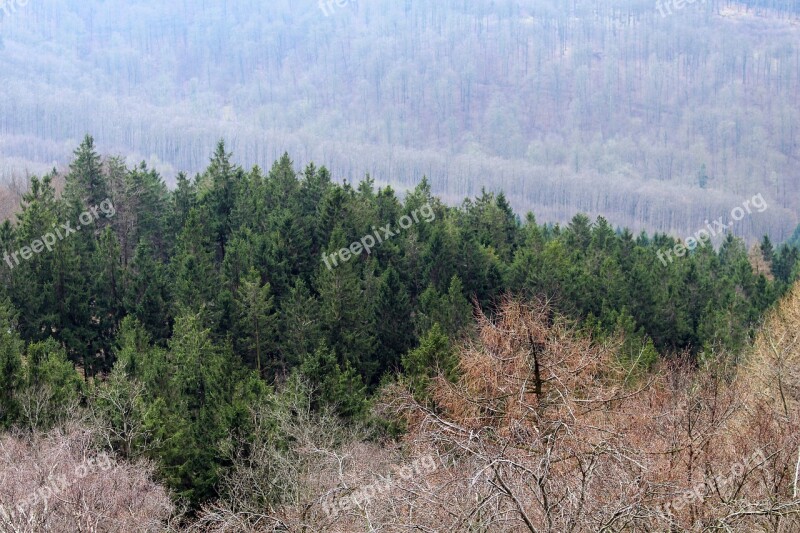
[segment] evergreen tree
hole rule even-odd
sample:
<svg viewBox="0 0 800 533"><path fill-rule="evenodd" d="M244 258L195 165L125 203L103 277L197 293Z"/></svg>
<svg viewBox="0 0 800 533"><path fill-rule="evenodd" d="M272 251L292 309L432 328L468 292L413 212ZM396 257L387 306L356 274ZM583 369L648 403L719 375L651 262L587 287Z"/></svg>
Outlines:
<svg viewBox="0 0 800 533"><path fill-rule="evenodd" d="M762 240L760 246L760 250L762 254L763 259L769 263L773 262L774 254L774 248L772 243L768 235L765 235Z"/></svg>
<svg viewBox="0 0 800 533"><path fill-rule="evenodd" d="M172 234L177 235L183 228L188 218L191 211L196 207L197 197L196 185L188 180L185 174L181 172L176 179L176 187L172 195L172 217L170 225Z"/></svg>
<svg viewBox="0 0 800 533"><path fill-rule="evenodd" d="M83 141L74 153L74 159L70 166L70 171L67 175L64 196L76 214L86 209L99 205L105 200L109 198L109 190L106 178L102 172L101 159L96 151L93 137L86 135Z"/></svg>
<svg viewBox="0 0 800 533"><path fill-rule="evenodd" d="M361 378L347 361L342 365L338 363L335 353L322 343L317 350L305 357L300 368L300 372L312 385L313 390L312 397L313 405L317 410L326 405L335 410L340 416L348 418L357 418L363 416L367 407L366 396L366 388L363 384Z"/></svg>
<svg viewBox="0 0 800 533"><path fill-rule="evenodd" d="M116 333L116 329L123 313L124 285L122 266L120 262L121 252L116 236L110 228L106 228L95 251L92 263L92 267L94 286L92 292L93 296L90 309L95 330L90 347L92 353L100 354L106 362L105 370L111 370L111 347Z"/></svg>
<svg viewBox="0 0 800 533"><path fill-rule="evenodd" d="M143 241L137 247L133 260L124 274L125 278L123 299L125 312L139 320L156 342L165 346L171 329L172 317L166 267L154 259L152 247Z"/></svg>
<svg viewBox="0 0 800 533"><path fill-rule="evenodd" d="M458 276L453 276L447 295L441 295L431 285L421 296L418 303L418 311L416 317L416 329L420 337L431 329L437 323L447 337L453 339L458 337L472 321L472 307L463 294L463 286Z"/></svg>
<svg viewBox="0 0 800 533"><path fill-rule="evenodd" d="M21 356L23 347L23 343L18 334L15 313L8 302L0 302L0 427L9 427L19 415L19 408L16 396L22 384L23 377Z"/></svg>
<svg viewBox="0 0 800 533"><path fill-rule="evenodd" d="M269 354L274 353L275 321L274 306L270 283L262 283L259 273L254 268L242 282L238 292L237 302L239 311L240 330L244 336L244 345L247 351L246 361L254 362L259 375L263 375L265 359Z"/></svg>
<svg viewBox="0 0 800 533"><path fill-rule="evenodd" d="M376 311L375 315L376 335L377 376L382 376L385 372L398 370L401 356L407 352L413 344L414 340L412 317L412 307L406 289L403 285L397 272L390 265L381 276L376 299Z"/></svg>
<svg viewBox="0 0 800 533"><path fill-rule="evenodd" d="M428 395L428 388L432 379L440 374L451 380L456 379L456 370L458 358L442 328L437 323L423 336L418 347L403 356L402 363L405 378L418 401L425 402L431 401Z"/></svg>
<svg viewBox="0 0 800 533"><path fill-rule="evenodd" d="M200 204L207 208L202 212L208 217L207 222L210 237L215 247L215 260L220 263L224 257L226 248L232 229L231 218L237 199L239 185L243 179L243 172L230 161L233 154L226 152L224 140L220 140L212 157L209 166L200 181Z"/></svg>
<svg viewBox="0 0 800 533"><path fill-rule="evenodd" d="M366 300L363 282L355 266L355 261L352 259L329 269L321 264L316 284L320 299L320 319L328 345L337 355L341 364L348 363L360 373L366 383L373 383L378 366L373 356L375 351L374 316L374 302ZM344 246L345 239L341 229L336 229L331 240L334 244L330 253Z"/></svg>
<svg viewBox="0 0 800 533"><path fill-rule="evenodd" d="M73 366L68 360L64 350L54 339L50 338L45 341L29 344L27 351L24 382L25 390L20 396L27 427L34 429L47 429L74 416L74 409L78 406L83 394L83 382Z"/></svg>
<svg viewBox="0 0 800 533"><path fill-rule="evenodd" d="M302 279L298 279L283 303L279 315L281 324L280 331L280 348L283 362L292 368L297 367L306 355L313 353L322 339L322 327L319 316L318 303L311 294L306 284Z"/></svg>
<svg viewBox="0 0 800 533"><path fill-rule="evenodd" d="M214 261L213 245L210 241L206 232L206 227L203 221L208 220L206 209L201 208L192 211L178 239L175 256L172 263L174 286L175 309L187 309L197 312L202 311L209 324L218 316L219 310L216 305L216 297L219 286Z"/></svg>
<svg viewBox="0 0 800 533"><path fill-rule="evenodd" d="M169 346L169 386L148 411L154 433L163 443L159 451L165 476L178 493L194 504L207 500L215 494L215 487L224 466L219 451L233 428L231 423L238 416L235 411L244 408L235 401L238 380L245 377L236 369L230 352L215 345L212 340L210 330L202 326L203 321L199 314L187 314L176 318L175 330Z"/></svg>

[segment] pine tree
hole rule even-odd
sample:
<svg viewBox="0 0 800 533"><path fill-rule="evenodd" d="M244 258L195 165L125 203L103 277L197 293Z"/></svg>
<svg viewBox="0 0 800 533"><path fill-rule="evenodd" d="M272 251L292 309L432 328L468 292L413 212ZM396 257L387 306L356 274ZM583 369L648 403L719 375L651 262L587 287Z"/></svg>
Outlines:
<svg viewBox="0 0 800 533"><path fill-rule="evenodd" d="M760 245L760 249L762 256L764 260L771 264L774 258L774 248L772 243L768 235L765 235L762 240Z"/></svg>
<svg viewBox="0 0 800 533"><path fill-rule="evenodd" d="M208 167L200 182L200 204L208 209L203 211L208 218L207 224L212 242L215 246L215 260L219 264L224 257L226 248L232 229L232 222L231 217L236 204L240 185L243 180L243 172L230 161L233 154L226 152L224 141L220 140Z"/></svg>
<svg viewBox="0 0 800 533"><path fill-rule="evenodd" d="M374 358L375 343L374 328L374 302L365 300L363 282L355 266L355 260L351 260L328 269L324 264L320 266L316 286L320 296L320 318L328 345L338 355L340 363L348 363L356 368L367 384L371 383L375 375L377 364ZM345 239L341 229L336 229L331 240L331 252L344 246Z"/></svg>
<svg viewBox="0 0 800 533"><path fill-rule="evenodd" d="M18 334L16 322L16 316L9 302L0 302L0 427L8 427L15 421L19 414L19 408L16 395L22 384L22 356L23 343Z"/></svg>
<svg viewBox="0 0 800 533"><path fill-rule="evenodd" d="M269 283L263 283L257 271L253 269L242 281L237 297L240 327L238 329L243 333L247 354L247 361L255 361L255 365L259 375L263 375L264 362L267 355L274 352L275 323L277 318L274 313L274 304Z"/></svg>
<svg viewBox="0 0 800 533"><path fill-rule="evenodd" d="M133 259L129 267L124 273L125 279L123 300L126 313L136 318L142 324L157 343L165 345L171 329L172 318L166 269L164 265L154 259L152 246L143 242L138 245Z"/></svg>
<svg viewBox="0 0 800 533"><path fill-rule="evenodd" d="M313 406L317 409L326 406L332 408L341 416L348 418L355 418L364 416L367 404L366 399L366 388L357 372L347 362L343 365L339 364L335 353L323 343L316 350L305 357L300 368L300 372L312 385L314 392L312 396Z"/></svg>
<svg viewBox="0 0 800 533"><path fill-rule="evenodd" d="M175 282L174 289L174 301L176 309L187 309L197 312L203 311L205 317L209 324L218 316L219 310L216 305L216 297L219 286L217 273L215 268L213 246L206 232L207 226L203 223L207 219L207 209L199 208L191 212L184 228L179 236L176 248L176 254L171 265Z"/></svg>
<svg viewBox="0 0 800 533"><path fill-rule="evenodd" d="M156 437L163 436L163 446L160 453L164 475L179 494L195 505L212 497L223 466L219 451L224 440L230 436L230 418L233 414L233 399L236 380L240 378L232 361L231 355L213 343L210 330L202 326L203 318L198 314L185 314L176 319L174 334L169 345L169 385L149 410Z"/></svg>
<svg viewBox="0 0 800 533"><path fill-rule="evenodd" d="M267 191L272 203L268 204L271 209L280 206L280 207L293 209L297 207L296 200L300 185L295 171L293 162L287 153L284 153L278 161L276 161L270 170L267 182Z"/></svg>
<svg viewBox="0 0 800 533"><path fill-rule="evenodd" d="M138 167L125 173L124 188L117 202L118 208L117 221L125 222L118 232L123 252L123 264L127 264L127 260L131 258L137 245L144 240L152 246L158 258L165 260L168 256L174 243L175 229L168 228L170 223L176 222L176 218L173 214L173 200L164 182L158 173L141 163ZM186 187L185 177L181 180L179 176L178 188L174 194L181 195L187 192L180 187Z"/></svg>
<svg viewBox="0 0 800 533"><path fill-rule="evenodd" d="M118 324L123 312L124 285L120 246L111 228L106 228L102 235L93 258L92 267L94 286L92 292L93 296L90 310L95 331L90 348L93 353L102 354L106 361L107 367L103 370L110 370L110 364L111 348Z"/></svg>
<svg viewBox="0 0 800 533"><path fill-rule="evenodd" d="M429 402L428 388L433 378L440 374L451 380L456 378L457 356L440 326L437 322L421 339L420 345L403 356L402 363L405 378L408 382L410 388L418 400L425 403Z"/></svg>
<svg viewBox="0 0 800 533"><path fill-rule="evenodd" d="M13 302L20 312L19 328L24 339L37 340L45 338L43 332L50 331L57 322L58 303L56 299L57 267L59 256L55 253L39 253L27 260L19 256L14 257L6 256L5 261L14 269L10 272L8 290ZM29 190L22 198L22 211L18 216L18 225L6 238L6 250L17 250L46 234L61 229L56 227L59 215L59 205L55 198L55 190L52 184L52 176L47 176L42 179L32 177ZM56 241L55 250L62 250L65 244Z"/></svg>
<svg viewBox="0 0 800 533"><path fill-rule="evenodd" d="M86 135L83 141L74 153L74 159L70 166L70 171L66 178L64 196L76 214L84 210L99 205L105 200L109 198L109 190L106 178L102 172L101 159L96 151L93 137Z"/></svg>
<svg viewBox="0 0 800 533"><path fill-rule="evenodd" d="M441 329L448 338L457 338L472 321L472 307L463 294L463 286L458 276L453 276L447 295L441 295L431 286L420 297L415 322L417 331L419 336L429 331L437 323Z"/></svg>
<svg viewBox="0 0 800 533"><path fill-rule="evenodd" d="M176 178L176 187L172 194L172 221L169 225L173 234L176 235L182 230L188 218L190 213L196 206L197 198L196 200L197 192L195 184L191 183L182 171Z"/></svg>
<svg viewBox="0 0 800 533"><path fill-rule="evenodd" d="M28 346L25 369L25 390L20 396L20 402L26 404L22 410L26 418L25 423L31 429L47 429L74 416L74 409L78 406L83 394L83 382L72 364L68 361L65 351L52 337L42 342L32 343Z"/></svg>
<svg viewBox="0 0 800 533"><path fill-rule="evenodd" d="M306 284L302 279L298 279L283 302L279 315L281 323L280 332L280 349L284 363L291 367L297 367L305 356L313 352L319 344L322 338L322 327L319 316L319 303L311 294Z"/></svg>
<svg viewBox="0 0 800 533"><path fill-rule="evenodd" d="M376 335L376 352L378 366L375 373L379 377L388 371L393 371L399 368L400 359L410 348L414 341L412 317L412 309L406 288L402 284L399 275L390 265L381 276L376 298L376 311L375 315Z"/></svg>

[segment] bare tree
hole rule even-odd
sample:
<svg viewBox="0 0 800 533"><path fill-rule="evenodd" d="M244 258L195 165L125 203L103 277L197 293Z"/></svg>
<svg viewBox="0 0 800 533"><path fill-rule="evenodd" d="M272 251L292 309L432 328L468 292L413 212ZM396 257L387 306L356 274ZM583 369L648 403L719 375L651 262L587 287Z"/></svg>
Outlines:
<svg viewBox="0 0 800 533"><path fill-rule="evenodd" d="M19 433L0 437L0 530L18 533L49 531L111 532L126 531L161 531L173 512L173 506L165 489L152 481L153 468L146 463L131 464L119 462L94 446L96 438L92 431L75 424L44 434Z"/></svg>

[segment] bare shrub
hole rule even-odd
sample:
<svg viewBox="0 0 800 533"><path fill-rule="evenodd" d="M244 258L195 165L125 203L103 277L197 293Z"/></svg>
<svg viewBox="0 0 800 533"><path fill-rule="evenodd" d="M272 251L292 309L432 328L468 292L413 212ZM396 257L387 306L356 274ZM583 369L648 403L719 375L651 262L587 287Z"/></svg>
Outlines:
<svg viewBox="0 0 800 533"><path fill-rule="evenodd" d="M796 489L799 462L797 411L782 409L781 387L792 391L786 372L775 372L774 353L759 356L757 351L776 344L760 339L751 363L736 377L683 360L662 365L635 388L625 387L624 371L613 356L619 344L596 344L541 302L526 305L507 298L492 317L479 316L476 338L460 348L460 377L455 383L441 377L430 384L433 407L420 404L402 383L385 387L378 411L405 423L407 431L400 446L328 441L323 454L317 445L293 447L304 467L295 473L298 488L292 499L265 512L242 511L225 501L207 509L203 524L214 531L479 531L483 532L684 531L757 531L792 532L800 530L800 503ZM792 323L796 331L800 320L785 311L786 331L766 329L764 336L779 335L780 345L793 346ZM400 477L400 468L429 457L436 467ZM316 424L312 416L294 420L301 426ZM762 364L761 378L750 374ZM314 432L297 426L298 435Z"/></svg>
<svg viewBox="0 0 800 533"><path fill-rule="evenodd" d="M0 530L18 533L49 531L117 532L122 531L161 531L174 508L166 491L152 480L152 467L145 463L132 464L117 462L94 447L95 437L91 431L71 423L65 428L55 429L46 434L19 433L0 437Z"/></svg>

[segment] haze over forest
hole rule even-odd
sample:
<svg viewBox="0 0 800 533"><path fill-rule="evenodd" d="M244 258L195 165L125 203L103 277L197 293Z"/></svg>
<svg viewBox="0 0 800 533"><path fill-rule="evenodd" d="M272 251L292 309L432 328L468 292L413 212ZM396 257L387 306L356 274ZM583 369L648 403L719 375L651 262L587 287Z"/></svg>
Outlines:
<svg viewBox="0 0 800 533"><path fill-rule="evenodd" d="M747 532L796 533L800 527L800 0L304 0L0 0L0 532L291 533Z"/></svg>
<svg viewBox="0 0 800 533"><path fill-rule="evenodd" d="M176 173L203 171L222 136L238 164L267 168L286 151L301 166L311 161L329 167L335 180L360 181L367 172L379 183L407 191L428 175L434 192L453 206L482 190L503 191L518 212L533 211L541 222L566 222L578 211L607 217L615 226L688 235L755 195L762 193L770 208L738 221L733 232L751 240L768 233L776 243L788 239L797 226L800 203L800 108L800 25L795 2L697 2L660 11L653 0L571 1L567 10L556 0L490 2L365 0L320 7L317 2L296 0L108 1L31 0L24 6L12 1L0 16L0 173L4 179L65 168L86 133L93 135L101 154L125 156L131 166L144 160L174 186Z"/></svg>

